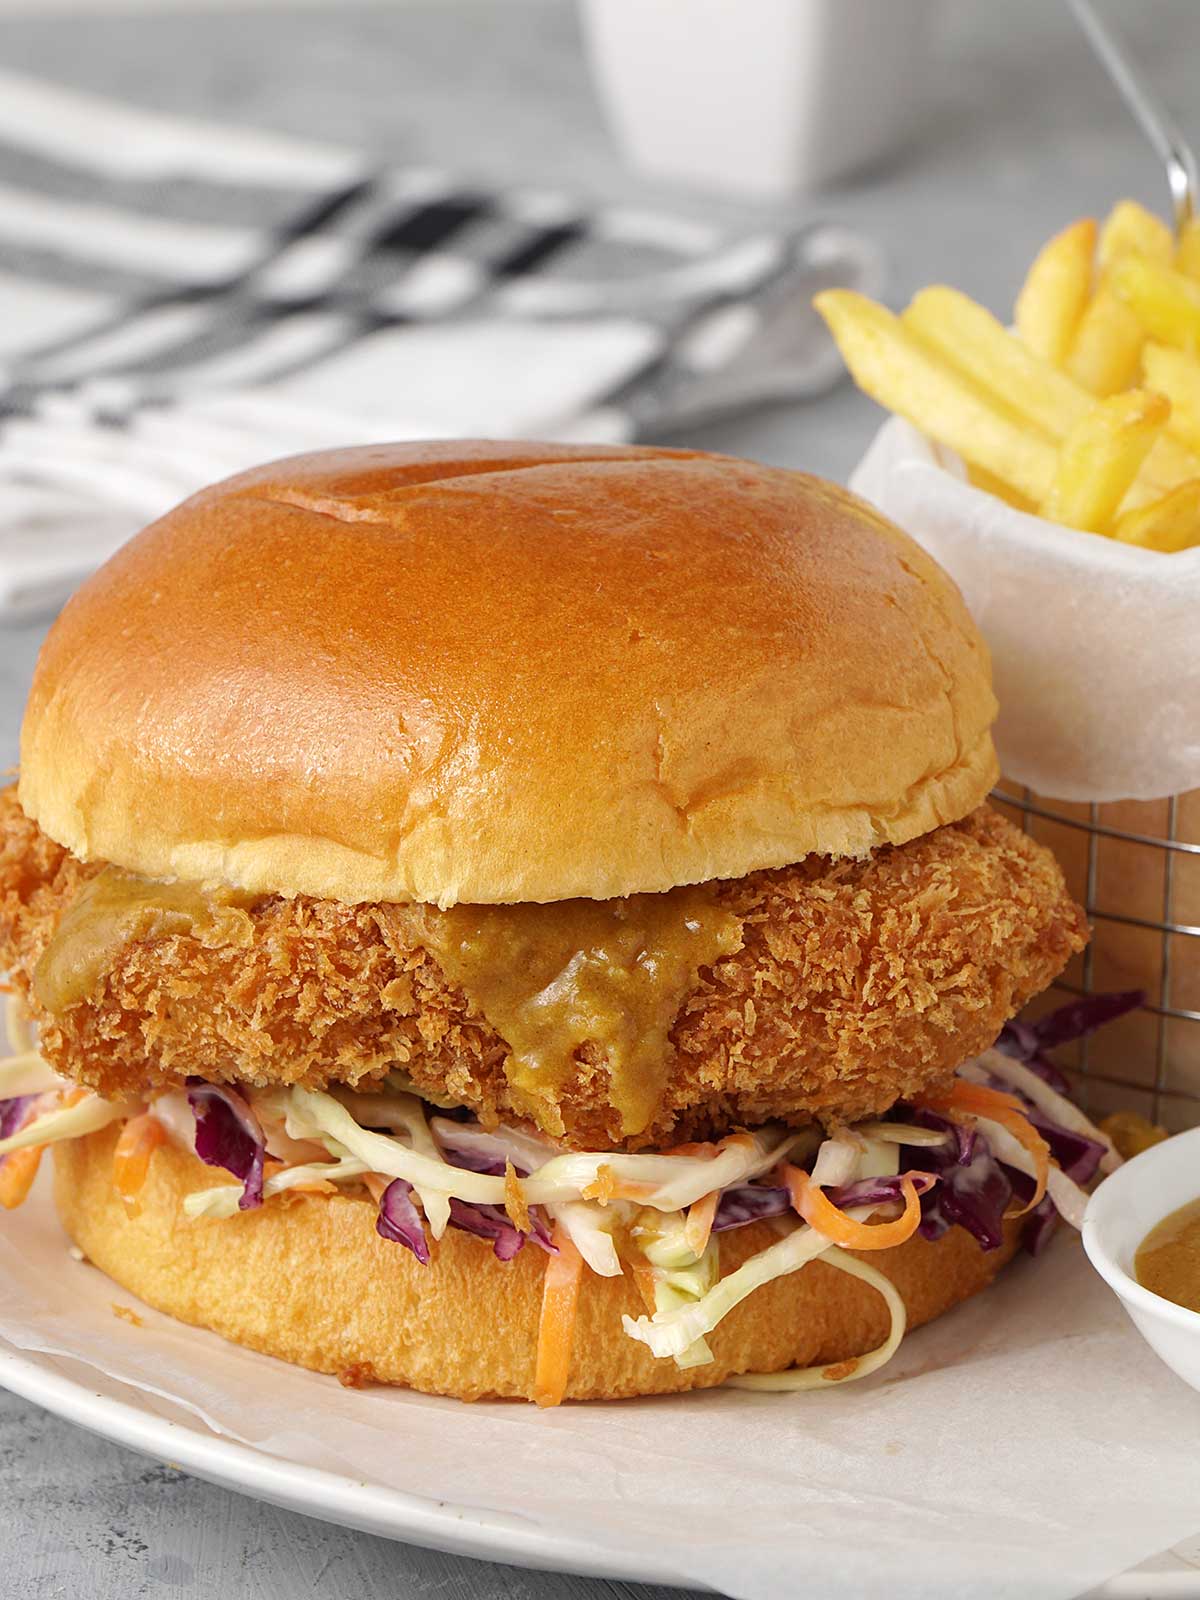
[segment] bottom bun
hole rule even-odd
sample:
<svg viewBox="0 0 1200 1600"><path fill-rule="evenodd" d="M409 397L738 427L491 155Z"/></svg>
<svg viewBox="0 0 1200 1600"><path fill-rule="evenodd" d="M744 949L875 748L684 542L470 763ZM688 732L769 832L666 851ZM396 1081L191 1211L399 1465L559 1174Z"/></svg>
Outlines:
<svg viewBox="0 0 1200 1600"><path fill-rule="evenodd" d="M435 1244L429 1266L375 1232L376 1208L365 1195L296 1195L226 1220L188 1221L181 1208L184 1196L219 1179L192 1154L166 1144L155 1152L136 1215L130 1215L111 1182L115 1127L55 1147L55 1201L68 1234L91 1261L121 1286L158 1310L261 1352L356 1383L382 1382L470 1400L487 1397L532 1398L545 1254L529 1244L510 1262L498 1262L487 1243L453 1228ZM866 1284L819 1261L759 1289L731 1312L709 1338L714 1362L682 1370L623 1334L621 1316L644 1312L631 1277L602 1279L584 1269L567 1399L619 1398L711 1387L736 1374L845 1361L883 1343L890 1322L881 1296ZM954 1227L934 1244L916 1236L898 1248L870 1253L870 1260L896 1284L908 1308L910 1327L923 1324L988 1285L1015 1250L1020 1230L1012 1228L1004 1248L985 1254L965 1231ZM755 1224L721 1236L721 1270L725 1274L778 1237L768 1224Z"/></svg>

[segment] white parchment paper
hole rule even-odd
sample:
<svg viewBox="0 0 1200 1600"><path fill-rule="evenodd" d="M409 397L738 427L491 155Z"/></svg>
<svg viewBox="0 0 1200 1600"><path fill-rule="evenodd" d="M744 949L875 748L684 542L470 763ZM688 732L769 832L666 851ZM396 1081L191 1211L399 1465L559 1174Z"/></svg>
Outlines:
<svg viewBox="0 0 1200 1600"><path fill-rule="evenodd" d="M852 477L850 485L922 544L955 578L991 649L1000 714L995 738L1004 773L1046 796L1069 800L1152 799L1200 787L1200 548L1168 556L1068 529L1017 511L968 483L956 459L936 448L902 418L886 422Z"/></svg>
<svg viewBox="0 0 1200 1600"><path fill-rule="evenodd" d="M511 1516L559 1534L567 1532L669 1563L684 1578L750 1600L806 1594L826 1600L983 1600L1069 1597L1200 1530L1200 1398L1157 1363L1070 1236L1037 1261L1019 1260L991 1291L908 1339L896 1361L879 1377L826 1394L788 1397L730 1392L539 1411L519 1404L462 1404L390 1390L358 1391L247 1352L149 1311L91 1267L73 1261L42 1184L24 1209L0 1220L0 1338L21 1350L71 1356L118 1380L179 1402L218 1431L273 1455L434 1500ZM113 1302L138 1308L144 1327L116 1318Z"/></svg>

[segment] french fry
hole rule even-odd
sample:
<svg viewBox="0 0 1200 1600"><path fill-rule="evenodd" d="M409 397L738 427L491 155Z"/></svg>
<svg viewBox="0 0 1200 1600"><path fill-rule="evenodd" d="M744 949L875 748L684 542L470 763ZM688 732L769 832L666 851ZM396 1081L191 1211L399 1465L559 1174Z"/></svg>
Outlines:
<svg viewBox="0 0 1200 1600"><path fill-rule="evenodd" d="M1144 504L1163 491L1171 489L1199 474L1200 457L1165 430L1153 445L1138 481L1131 491L1127 505Z"/></svg>
<svg viewBox="0 0 1200 1600"><path fill-rule="evenodd" d="M944 360L1050 438L1058 441L1090 409L1091 398L1068 377L1037 356L985 309L957 290L943 286L933 286L919 291L901 317L905 325Z"/></svg>
<svg viewBox="0 0 1200 1600"><path fill-rule="evenodd" d="M1200 219L1193 218L1183 225L1175 257L1175 266L1178 271L1193 279L1200 279Z"/></svg>
<svg viewBox="0 0 1200 1600"><path fill-rule="evenodd" d="M1172 407L1169 429L1180 441L1191 449L1200 451L1200 364L1182 351L1151 342L1145 345L1142 355L1142 364L1146 385L1167 397Z"/></svg>
<svg viewBox="0 0 1200 1600"><path fill-rule="evenodd" d="M1102 281L1083 314L1065 364L1067 372L1089 392L1103 397L1128 387L1136 381L1145 334L1140 322L1131 308L1119 299L1107 282Z"/></svg>
<svg viewBox="0 0 1200 1600"><path fill-rule="evenodd" d="M1034 353L1058 367L1064 362L1091 294L1097 229L1093 219L1082 219L1058 234L1044 246L1031 267L1015 304L1014 319L1018 334Z"/></svg>
<svg viewBox="0 0 1200 1600"><path fill-rule="evenodd" d="M1113 263L1108 274L1108 281L1116 295L1132 309L1150 338L1193 354L1200 350L1200 283L1174 270L1139 256L1126 256Z"/></svg>
<svg viewBox="0 0 1200 1600"><path fill-rule="evenodd" d="M1063 444L1053 482L1041 508L1045 516L1064 525L1095 532L1108 532L1116 513L1170 415L1169 401L1149 391L1132 390L1097 401L1087 415L1074 427Z"/></svg>
<svg viewBox="0 0 1200 1600"><path fill-rule="evenodd" d="M939 285L920 291L903 314L902 322L934 352L1015 416L1059 444L1089 412L1095 398L1069 376L1037 357L982 307L955 290ZM1146 483L1134 486L1131 503L1151 501L1178 484L1200 474L1200 455L1194 455L1177 440L1163 436L1155 444L1141 473Z"/></svg>
<svg viewBox="0 0 1200 1600"><path fill-rule="evenodd" d="M1128 511L1118 517L1113 529L1114 536L1123 542L1167 553L1174 553L1200 545L1200 480L1192 480L1181 485L1163 497L1139 509Z"/></svg>
<svg viewBox="0 0 1200 1600"><path fill-rule="evenodd" d="M1107 396L1136 383L1140 353L1145 335L1137 316L1116 294L1103 276L1079 323L1065 366L1075 379L1094 395ZM1139 255L1169 267L1176 253L1173 235L1163 220L1136 202L1125 199L1113 207L1099 233L1098 256L1102 271L1126 255Z"/></svg>
<svg viewBox="0 0 1200 1600"><path fill-rule="evenodd" d="M1178 243L1163 220L1132 200L1115 204L1099 230L1090 218L1077 222L1049 241L1032 264L1016 304L1014 333L971 299L944 285L921 290L900 317L850 291L826 290L815 301L860 388L962 458L971 484L1013 506L1150 549L1173 551L1200 545L1200 219L1184 228Z"/></svg>
<svg viewBox="0 0 1200 1600"><path fill-rule="evenodd" d="M1126 199L1117 203L1106 218L1099 235L1098 252L1101 267L1106 268L1121 256L1132 254L1140 255L1165 265L1171 264L1175 254L1175 241L1170 229L1162 219L1135 201Z"/></svg>
<svg viewBox="0 0 1200 1600"><path fill-rule="evenodd" d="M1056 449L1044 436L1023 426L958 372L947 365L888 310L851 290L826 290L815 297L814 304L827 323L858 386L883 406L907 419L926 434L952 448L970 464L993 474L1032 502L1040 504L1049 493L1056 466Z"/></svg>

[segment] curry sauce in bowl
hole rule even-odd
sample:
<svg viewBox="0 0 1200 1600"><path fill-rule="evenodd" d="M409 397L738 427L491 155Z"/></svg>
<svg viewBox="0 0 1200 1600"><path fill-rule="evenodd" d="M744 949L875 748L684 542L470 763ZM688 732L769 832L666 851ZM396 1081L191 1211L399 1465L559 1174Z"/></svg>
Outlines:
<svg viewBox="0 0 1200 1600"><path fill-rule="evenodd" d="M1137 1250L1134 1263L1136 1280L1142 1287L1163 1298L1191 1311L1200 1313L1200 1197L1172 1212L1150 1230Z"/></svg>
<svg viewBox="0 0 1200 1600"><path fill-rule="evenodd" d="M1136 1327L1159 1357L1192 1387L1200 1390L1200 1128L1193 1128L1146 1149L1109 1176L1090 1197L1084 1222L1083 1245L1093 1267L1115 1292Z"/></svg>

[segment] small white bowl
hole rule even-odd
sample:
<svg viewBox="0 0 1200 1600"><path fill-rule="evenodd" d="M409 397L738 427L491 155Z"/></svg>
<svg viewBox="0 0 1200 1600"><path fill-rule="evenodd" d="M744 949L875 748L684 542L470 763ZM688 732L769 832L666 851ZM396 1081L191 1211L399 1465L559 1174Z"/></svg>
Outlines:
<svg viewBox="0 0 1200 1600"><path fill-rule="evenodd" d="M1118 1296L1136 1327L1159 1357L1192 1388L1200 1390L1200 1313L1183 1308L1140 1286L1134 1275L1134 1255L1149 1231L1169 1214L1200 1196L1200 1126L1156 1145L1122 1166L1099 1186L1088 1202L1083 1229L1083 1245L1091 1263Z"/></svg>

